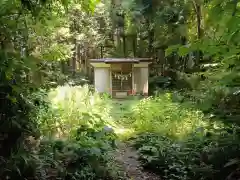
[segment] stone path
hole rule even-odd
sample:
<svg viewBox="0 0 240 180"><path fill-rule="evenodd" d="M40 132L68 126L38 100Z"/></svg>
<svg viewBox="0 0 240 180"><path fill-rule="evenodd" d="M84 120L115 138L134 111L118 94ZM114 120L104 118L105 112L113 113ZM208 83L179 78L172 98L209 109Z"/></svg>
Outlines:
<svg viewBox="0 0 240 180"><path fill-rule="evenodd" d="M139 161L138 160L138 156L137 152L126 144L120 142L118 150L116 153L116 159L123 167L126 173L127 178L129 178L129 180L161 180L160 177L152 173L147 172L143 170Z"/></svg>

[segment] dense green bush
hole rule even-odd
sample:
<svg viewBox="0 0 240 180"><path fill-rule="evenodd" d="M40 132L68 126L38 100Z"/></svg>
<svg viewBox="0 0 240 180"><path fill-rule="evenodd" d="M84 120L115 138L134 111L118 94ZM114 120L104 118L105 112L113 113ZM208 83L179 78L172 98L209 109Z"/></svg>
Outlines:
<svg viewBox="0 0 240 180"><path fill-rule="evenodd" d="M211 179L226 179L231 172L237 170L236 164L229 168L224 166L232 159L239 158L240 147L239 143L240 138L238 134L239 130L236 126L228 126L218 119L207 118L200 110L196 110L193 102L185 102L179 101L181 95L174 93L167 93L161 92L157 97L141 100L138 105L133 108L132 116L130 117L131 123L137 134L134 144L140 155L140 159L145 167L161 175L165 179L180 180L202 179L206 180Z"/></svg>
<svg viewBox="0 0 240 180"><path fill-rule="evenodd" d="M229 71L222 67L214 70L210 70L203 73L205 80L198 83L193 90L176 91L174 94L175 100L179 102L180 99L181 102L186 101L191 102L194 106L202 111L206 114L211 114L218 117L220 119L224 120L224 123L235 124L239 124L237 120L239 119L240 115L239 102L240 95L239 97L240 78L239 73L235 70Z"/></svg>
<svg viewBox="0 0 240 180"><path fill-rule="evenodd" d="M6 167L1 170L2 177L7 177L11 179L48 179L84 179L88 180L93 179L112 179L118 174L112 174L115 170L117 173L117 168L113 169L111 163L114 163L112 156L109 154L115 147L113 142L115 138L114 133L106 130L96 131L92 129L79 129L75 139L69 140L51 139L53 140L43 140L39 143L34 152L19 153L14 156L6 163Z"/></svg>
<svg viewBox="0 0 240 180"><path fill-rule="evenodd" d="M183 180L198 179L226 179L229 174L233 171L236 166L230 168L226 168L225 165L232 159L239 157L240 146L238 142L239 142L239 137L235 134L230 134L226 132L221 132L221 134L212 134L209 132L196 132L184 140L176 140L166 137L160 135L152 134L143 134L138 137L135 142L135 146L138 150L140 155L140 159L143 163L144 167L162 175L164 179Z"/></svg>
<svg viewBox="0 0 240 180"><path fill-rule="evenodd" d="M37 120L39 124L39 128L44 136L62 136L69 137L70 134L83 125L87 125L91 127L100 126L100 127L111 123L111 118L109 114L110 110L110 107L108 103L107 97L103 97L91 90L90 86L73 86L65 85L53 89L43 96L42 96L49 104L43 104L38 110Z"/></svg>
<svg viewBox="0 0 240 180"><path fill-rule="evenodd" d="M109 114L110 108L108 102L107 97L101 96L94 92L87 86L72 86L66 85L49 90L51 91L41 90L33 93L27 97L31 110L29 114L30 119L34 120L36 126L40 133L40 137L29 136L24 138L23 143L17 148L17 152L11 155L8 159L4 159L4 167L1 168L0 173L1 177L13 179L84 179L88 180L103 179L118 179L124 175L118 174L119 170L113 157L113 152L116 145L116 136L113 129L109 125L112 119Z"/></svg>
<svg viewBox="0 0 240 180"><path fill-rule="evenodd" d="M178 103L172 102L172 93L164 93L166 94L161 94L155 97L150 97L146 99L141 100L137 105L133 107L132 116L130 116L130 120L132 124L136 131L141 132L150 132L161 133L161 134L181 139L182 138L187 135L193 131L198 127L203 127L208 124L203 118L203 113L192 108L188 106L187 108Z"/></svg>

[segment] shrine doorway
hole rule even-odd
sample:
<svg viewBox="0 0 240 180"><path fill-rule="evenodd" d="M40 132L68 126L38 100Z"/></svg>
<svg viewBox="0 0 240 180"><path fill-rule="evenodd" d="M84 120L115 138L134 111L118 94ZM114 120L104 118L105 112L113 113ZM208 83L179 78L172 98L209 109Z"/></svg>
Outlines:
<svg viewBox="0 0 240 180"><path fill-rule="evenodd" d="M121 98L123 98L133 94L133 64L131 63L124 63L122 64L111 64L110 69L111 84L112 88L111 87L112 93L112 97Z"/></svg>

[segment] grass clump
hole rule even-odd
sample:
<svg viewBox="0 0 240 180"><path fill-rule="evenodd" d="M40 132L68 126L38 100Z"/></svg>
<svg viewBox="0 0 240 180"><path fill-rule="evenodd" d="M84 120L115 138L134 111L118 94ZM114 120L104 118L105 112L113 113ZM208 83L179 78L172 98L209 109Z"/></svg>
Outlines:
<svg viewBox="0 0 240 180"><path fill-rule="evenodd" d="M165 93L167 92L159 94L158 96L141 100L137 105L133 107L133 111L131 116L125 119L125 121L129 121L129 126L134 128L136 135L133 139L133 144L139 153L140 159L144 167L161 175L163 179L182 180L202 179L203 180L217 179L224 180L235 171L239 162L231 165L231 167L225 165L232 159L238 158L240 150L239 139L237 127L229 127L221 121L215 119L207 118L202 111L195 109L192 102L188 102L178 103L173 93Z"/></svg>
<svg viewBox="0 0 240 180"><path fill-rule="evenodd" d="M87 126L92 128L100 126L103 126L112 122L110 115L110 107L107 102L107 98L103 97L91 90L89 86L67 86L61 86L54 89L50 90L45 98L49 102L47 106L42 106L39 110L38 117L39 126L41 127L42 133L46 136L69 136L72 132L74 133L77 129L83 125L87 125Z"/></svg>
<svg viewBox="0 0 240 180"><path fill-rule="evenodd" d="M141 100L133 109L133 113L131 119L133 126L137 132L149 132L160 133L160 134L179 139L183 138L193 131L199 127L204 127L208 124L204 119L204 115L199 111L192 109L185 108L181 104L172 102L172 98L170 92L162 95Z"/></svg>

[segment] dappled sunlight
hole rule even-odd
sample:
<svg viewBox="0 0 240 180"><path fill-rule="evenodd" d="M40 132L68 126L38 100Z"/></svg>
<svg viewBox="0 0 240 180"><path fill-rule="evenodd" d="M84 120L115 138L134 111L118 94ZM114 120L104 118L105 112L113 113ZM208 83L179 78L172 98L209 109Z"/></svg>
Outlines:
<svg viewBox="0 0 240 180"><path fill-rule="evenodd" d="M44 134L49 136L64 137L71 135L71 133L76 131L79 128L86 125L92 128L98 128L99 125L109 127L113 129L116 134L120 137L126 136L130 136L135 132L134 128L130 126L126 128L125 123L129 123L128 119L132 116L133 109L135 108L140 101L135 99L127 100L121 100L111 99L104 95L100 95L92 90L89 86L74 86L66 85L64 86L60 86L49 91L47 98L50 103L50 107L46 111L46 113L43 109L43 113L39 113L39 122L41 127Z"/></svg>
<svg viewBox="0 0 240 180"><path fill-rule="evenodd" d="M110 111L111 107L110 106L105 99L98 94L91 91L90 87L86 85L87 86L72 86L66 85L64 86L60 86L56 88L51 90L48 94L48 99L50 102L51 107L47 110L48 112L39 117L40 121L42 127L47 126L46 129L50 126L54 126L51 128L54 132L54 129L58 129L63 134L67 135L72 132L76 130L83 125L88 125L86 126L93 127L99 124L103 124L112 125L112 118L110 115ZM43 117L47 115L49 117ZM50 118L47 120L46 118Z"/></svg>
<svg viewBox="0 0 240 180"><path fill-rule="evenodd" d="M0 0L0 25L1 29L0 66L0 180L55 180L160 180L240 180L240 43L240 0L88 0L70 1L24 0L16 1Z"/></svg>
<svg viewBox="0 0 240 180"><path fill-rule="evenodd" d="M123 140L128 139L131 137L133 137L136 133L136 131L132 128L114 128L114 132L115 132L119 139Z"/></svg>
<svg viewBox="0 0 240 180"><path fill-rule="evenodd" d="M124 125L125 121L125 119L127 123L130 121L127 120L130 116L131 117L133 110L137 105L140 101L137 99L125 99L121 100L115 99L109 99L108 104L109 102L110 110L110 114L114 121L120 125Z"/></svg>
<svg viewBox="0 0 240 180"><path fill-rule="evenodd" d="M204 127L202 128L209 126L208 121L205 120L202 112L192 109L185 107L181 104L172 102L172 93L164 93L156 97L151 97L144 99L140 100L139 102L133 109L129 125L133 127L136 131L143 132L156 132L154 133L165 135L179 139L181 139L193 132L200 127Z"/></svg>
<svg viewBox="0 0 240 180"><path fill-rule="evenodd" d="M233 125L228 132L226 124L211 116L207 116L194 104L187 101L177 101L174 92L161 92L156 96L141 100L133 110L128 127L133 127L135 131L133 143L139 154L144 167L152 170L164 176L165 179L187 179L201 179L198 177L202 177L202 169L204 169L204 175L206 178L216 176L218 180L220 175L214 174L216 169L227 170L223 168L227 162L226 159L232 157L236 157L239 153L239 138L235 132Z"/></svg>
<svg viewBox="0 0 240 180"><path fill-rule="evenodd" d="M88 86L71 86L67 85L65 86L61 86L51 90L48 95L48 98L52 105L51 114L51 121L46 122L45 118L42 118L42 127L47 126L46 129L52 126L53 131L57 130L62 136L76 130L83 125L87 125L92 128L100 123L112 128L119 137L127 137L129 138L139 133L153 132L163 136L167 136L176 139L181 139L188 138L189 135L196 132L200 128L204 129L210 127L211 125L210 121L206 118L202 112L186 105L173 102L173 93L162 93L155 97L150 97L139 100L137 99L130 99L120 100L107 98L91 91ZM214 126L219 126L216 122Z"/></svg>

